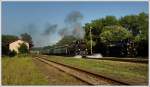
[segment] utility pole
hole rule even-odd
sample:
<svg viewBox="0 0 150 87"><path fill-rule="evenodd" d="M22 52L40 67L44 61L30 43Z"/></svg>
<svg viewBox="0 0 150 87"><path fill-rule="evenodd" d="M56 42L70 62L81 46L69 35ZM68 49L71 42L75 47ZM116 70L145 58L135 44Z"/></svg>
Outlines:
<svg viewBox="0 0 150 87"><path fill-rule="evenodd" d="M91 55L93 53L92 50L92 36L91 31L92 27L90 27L90 37L91 49Z"/></svg>

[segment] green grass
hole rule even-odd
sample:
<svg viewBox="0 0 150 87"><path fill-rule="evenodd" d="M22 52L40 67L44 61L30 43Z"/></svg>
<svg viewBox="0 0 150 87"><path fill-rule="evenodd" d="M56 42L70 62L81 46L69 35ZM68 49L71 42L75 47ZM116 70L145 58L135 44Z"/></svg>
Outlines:
<svg viewBox="0 0 150 87"><path fill-rule="evenodd" d="M40 73L32 61L31 57L29 56L18 56L14 57L2 57L2 85L44 85L48 84L48 80L43 76L44 75Z"/></svg>
<svg viewBox="0 0 150 87"><path fill-rule="evenodd" d="M121 81L123 81L133 85L147 85L148 83L148 64L135 63L127 62L123 62L107 60L100 60L84 59L77 59L69 57L68 58L55 56L50 56L49 59L55 61L69 65L73 66L89 71L105 76Z"/></svg>

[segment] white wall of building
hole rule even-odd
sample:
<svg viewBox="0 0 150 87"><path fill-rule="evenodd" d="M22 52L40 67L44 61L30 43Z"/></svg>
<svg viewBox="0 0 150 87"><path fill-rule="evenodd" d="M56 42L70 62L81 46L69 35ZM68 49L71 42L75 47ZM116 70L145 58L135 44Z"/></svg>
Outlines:
<svg viewBox="0 0 150 87"><path fill-rule="evenodd" d="M21 44L25 43L29 50L29 43L26 42L21 40L18 40L9 44L9 50L13 51L13 50L17 52L18 53L19 53L18 48L19 48Z"/></svg>

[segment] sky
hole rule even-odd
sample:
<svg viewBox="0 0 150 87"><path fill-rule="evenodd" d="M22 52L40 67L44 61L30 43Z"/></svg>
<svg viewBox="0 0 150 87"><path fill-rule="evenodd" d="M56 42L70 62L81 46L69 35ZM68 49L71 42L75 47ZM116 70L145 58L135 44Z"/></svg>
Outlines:
<svg viewBox="0 0 150 87"><path fill-rule="evenodd" d="M114 2L110 1L105 2L100 1L94 2L66 2L68 1L62 2L56 2L52 1L42 2L43 1L37 2L14 2L16 1L11 2L7 1L3 1L2 4L2 34L5 34L21 36L19 35L26 32L31 35L34 43L35 48L36 47L40 47L45 46L52 45L59 41L62 37L57 31L60 31L67 27L69 30L68 26L72 24L69 24L64 21L71 15L75 13L78 19L80 17L83 17L78 20L74 21L80 25L78 26L84 26L85 23L88 23L95 19L103 18L106 16L114 16L118 18L128 15L134 14L138 14L142 12L148 13L148 2L141 1L137 2L125 1L127 2Z"/></svg>

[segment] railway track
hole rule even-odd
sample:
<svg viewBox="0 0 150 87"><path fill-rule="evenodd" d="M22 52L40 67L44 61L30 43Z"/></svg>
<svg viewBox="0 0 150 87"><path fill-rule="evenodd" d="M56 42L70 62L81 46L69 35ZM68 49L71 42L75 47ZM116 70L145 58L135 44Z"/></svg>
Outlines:
<svg viewBox="0 0 150 87"><path fill-rule="evenodd" d="M74 77L79 79L80 80L85 82L90 85L129 85L129 84L122 82L118 81L108 78L102 76L89 72L82 70L81 69L66 65L52 61L49 60L45 57L41 57L37 56L33 58L37 59L38 59L38 60L43 62L60 70L68 74L69 74Z"/></svg>
<svg viewBox="0 0 150 87"><path fill-rule="evenodd" d="M86 59L91 59L95 60L93 59L98 60L106 60L117 61L126 62L139 63L148 64L148 59L142 59L128 58L115 58L117 57L111 58L106 58L108 57L104 58L83 58Z"/></svg>

